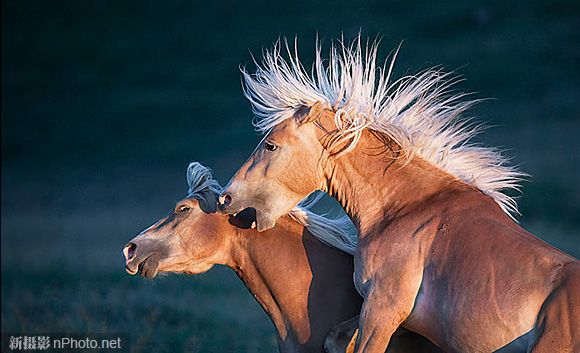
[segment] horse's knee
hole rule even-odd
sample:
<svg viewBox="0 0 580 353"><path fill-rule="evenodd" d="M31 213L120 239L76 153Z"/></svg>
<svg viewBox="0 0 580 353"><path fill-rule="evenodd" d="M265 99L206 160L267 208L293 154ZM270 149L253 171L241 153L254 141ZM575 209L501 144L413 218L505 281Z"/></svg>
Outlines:
<svg viewBox="0 0 580 353"><path fill-rule="evenodd" d="M340 324L336 326L331 330L327 336L324 344L324 348L325 352L330 353L342 353L346 352L351 353L354 349L354 342L356 338L356 334L358 331L358 316Z"/></svg>
<svg viewBox="0 0 580 353"><path fill-rule="evenodd" d="M342 330L338 328L334 328L329 334L325 340L324 347L325 352L330 353L339 353L352 352L354 349L354 343L356 336L356 332L359 331L355 329L354 336L352 330Z"/></svg>

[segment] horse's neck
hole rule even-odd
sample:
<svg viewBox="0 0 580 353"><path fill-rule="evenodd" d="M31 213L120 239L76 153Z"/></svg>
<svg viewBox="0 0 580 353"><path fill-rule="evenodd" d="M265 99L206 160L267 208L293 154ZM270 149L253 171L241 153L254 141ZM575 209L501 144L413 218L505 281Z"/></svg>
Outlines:
<svg viewBox="0 0 580 353"><path fill-rule="evenodd" d="M281 341L288 341L296 338L300 339L304 328L308 329L306 307L302 308L298 305L288 305L288 303L299 303L301 297L307 298L308 284L303 279L309 277L307 260L302 262L304 250L299 234L279 234L283 233L293 233L277 225L272 229L259 234L254 230L241 231L240 236L245 238L244 245L239 249L234 262L231 266L242 280L271 319L275 326Z"/></svg>
<svg viewBox="0 0 580 353"><path fill-rule="evenodd" d="M361 237L380 223L396 217L402 213L407 212L412 206L416 205L438 193L455 189L464 190L471 187L457 180L452 176L416 156L410 159L403 155L385 146L383 141L379 140L377 136L364 130L361 139L353 150L334 160L326 174L328 192L338 200L359 229Z"/></svg>

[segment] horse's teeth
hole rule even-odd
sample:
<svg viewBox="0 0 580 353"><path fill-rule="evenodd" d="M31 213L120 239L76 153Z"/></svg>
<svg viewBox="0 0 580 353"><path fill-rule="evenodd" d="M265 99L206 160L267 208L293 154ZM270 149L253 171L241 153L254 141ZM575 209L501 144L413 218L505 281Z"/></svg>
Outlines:
<svg viewBox="0 0 580 353"><path fill-rule="evenodd" d="M252 229L256 228L256 222L254 222L256 221L252 222L251 227Z"/></svg>

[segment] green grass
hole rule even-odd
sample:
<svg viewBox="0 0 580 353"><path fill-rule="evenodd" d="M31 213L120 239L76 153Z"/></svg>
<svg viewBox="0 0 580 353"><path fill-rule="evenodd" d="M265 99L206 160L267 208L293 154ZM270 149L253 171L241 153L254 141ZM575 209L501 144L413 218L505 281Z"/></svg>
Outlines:
<svg viewBox="0 0 580 353"><path fill-rule="evenodd" d="M253 66L248 51L257 54L281 35L299 36L302 57L309 62L316 32L327 42L343 33L348 40L361 30L364 35L383 36L381 54L386 55L404 39L396 68L397 75L440 64L465 76L462 89L477 91L476 97L493 97L472 110L477 119L495 126L477 141L502 148L533 178L524 187L520 201L523 225L547 241L580 257L580 108L577 101L580 96L580 7L577 1L490 1L477 5L458 0L437 4L425 1L304 2L203 2L103 1L61 2L3 0L2 6L2 331L129 332L135 352L208 351L269 352L275 348L272 324L232 272L218 268L196 278L172 276L150 282L124 274L120 250L123 243L165 213L185 192L184 169L190 160L206 162L224 183L251 151L258 138L250 125L251 111L241 92L238 64Z"/></svg>

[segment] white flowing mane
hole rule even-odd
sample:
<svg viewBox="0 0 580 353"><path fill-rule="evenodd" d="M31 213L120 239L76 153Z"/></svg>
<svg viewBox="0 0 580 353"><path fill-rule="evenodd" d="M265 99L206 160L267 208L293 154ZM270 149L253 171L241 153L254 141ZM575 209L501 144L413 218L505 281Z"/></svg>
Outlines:
<svg viewBox="0 0 580 353"><path fill-rule="evenodd" d="M328 212L324 216L311 211L312 207L325 195L321 192L315 192L303 200L295 207L290 211L289 216L297 222L305 227L319 240L325 244L339 249L349 254L353 255L356 249L358 242L358 232L355 226L350 219L344 212L333 215Z"/></svg>
<svg viewBox="0 0 580 353"><path fill-rule="evenodd" d="M331 216L330 214L322 215L317 214L311 211L312 207L320 200L322 193L312 197L308 197L302 201L294 208L290 211L289 216L294 220L309 230L310 233L323 243L341 250L352 255L356 249L358 238L358 232L351 221L346 214ZM212 200L205 199L210 195L216 195L222 192L222 187L213 177L210 169L197 162L191 162L187 169L186 176L188 187L188 192L187 196L198 199L203 199L207 202L216 202Z"/></svg>
<svg viewBox="0 0 580 353"><path fill-rule="evenodd" d="M262 65L257 63L257 72L252 75L242 69L245 95L251 103L256 117L253 122L258 131L265 133L281 122L294 116L298 109L320 103L335 111L335 122L339 135L339 143L347 142L347 147L342 153L352 150L357 143L363 129L369 129L386 134L399 145L407 158L417 155L466 183L472 185L493 198L500 207L511 217L519 213L515 199L502 191L509 189L519 190L519 183L526 174L507 164L508 159L495 149L474 144L469 142L481 129L481 125L473 125L470 119L462 118L462 114L477 101L464 100L466 94L453 92L451 88L459 79L434 67L411 76L406 76L391 82L391 74L397 51L393 55L388 66L377 67L377 41L362 47L360 34L351 45L332 45L328 59L323 58L321 45L317 43L315 59L310 74L306 70L298 58L297 49L291 50L285 40L286 58L282 56L280 40L275 44L273 50L264 52Z"/></svg>

